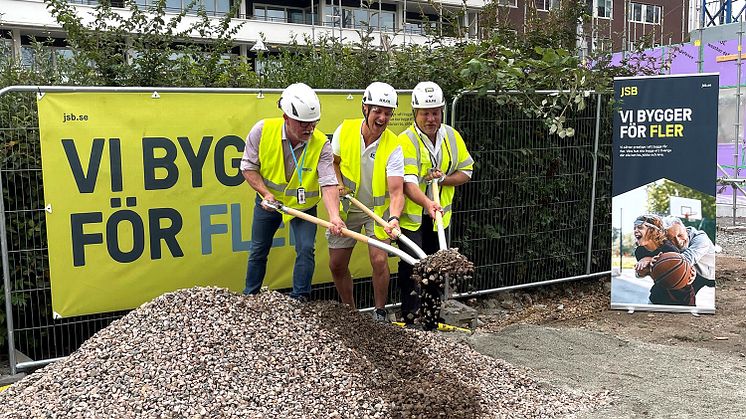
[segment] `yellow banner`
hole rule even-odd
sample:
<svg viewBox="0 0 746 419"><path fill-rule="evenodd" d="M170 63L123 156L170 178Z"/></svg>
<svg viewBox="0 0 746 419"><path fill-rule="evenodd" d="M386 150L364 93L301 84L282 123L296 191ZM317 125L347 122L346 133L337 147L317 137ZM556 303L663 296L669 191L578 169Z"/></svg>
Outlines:
<svg viewBox="0 0 746 419"><path fill-rule="evenodd" d="M53 310L59 318L133 308L165 292L197 285L213 285L241 291L244 286L255 193L240 174L239 166L247 134L257 120L282 115L276 104L280 94L130 93L46 93L38 102ZM290 288L295 255L287 226L280 227L275 237L275 245L270 254L264 285L276 288ZM330 136L343 119L361 117L361 93L321 93L322 117L318 128ZM327 246L323 228L318 228L314 283L330 282ZM354 278L371 276L366 246L358 245L350 267ZM397 134L412 122L409 95L403 95L391 128ZM327 218L322 204L318 216Z"/></svg>

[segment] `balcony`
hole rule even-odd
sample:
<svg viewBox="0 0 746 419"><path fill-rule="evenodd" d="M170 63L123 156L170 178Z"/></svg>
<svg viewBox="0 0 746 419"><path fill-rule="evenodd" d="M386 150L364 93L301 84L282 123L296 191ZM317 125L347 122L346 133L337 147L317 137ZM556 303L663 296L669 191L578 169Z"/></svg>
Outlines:
<svg viewBox="0 0 746 419"><path fill-rule="evenodd" d="M313 19L309 13L299 14L290 13L282 16L276 16L269 14L256 14L233 19L233 26L242 25L234 36L235 43L252 45L262 37L270 48L288 44L294 40L301 42L306 38L314 40L322 36L332 37L350 42L360 41L360 30L367 32L371 28L370 36L373 38L372 45L425 44L429 39L424 35L431 30L437 31L437 22L424 22L408 21L403 28L394 28L396 20L394 13L384 12L378 17L378 11L354 9L347 11L343 8L341 25L339 12L326 16L320 21ZM62 29L40 0L0 0L4 10L3 18L0 22L0 29L19 29L26 35L64 37ZM91 14L98 0L75 0L74 4L84 22L92 23L93 18ZM228 0L209 0L208 15L214 15L216 21L224 16L228 5ZM176 16L180 10L178 6L185 0L168 0L166 6L167 16ZM182 21L180 28L184 28L198 20L197 16L188 14ZM150 0L138 0L140 4L147 5ZM120 13L125 16L130 13L123 8Z"/></svg>

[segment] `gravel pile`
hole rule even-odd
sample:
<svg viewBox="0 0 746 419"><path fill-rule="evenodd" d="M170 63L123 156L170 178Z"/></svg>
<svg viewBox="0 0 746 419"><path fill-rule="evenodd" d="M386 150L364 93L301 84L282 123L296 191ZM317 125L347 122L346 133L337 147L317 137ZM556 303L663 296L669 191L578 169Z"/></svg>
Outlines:
<svg viewBox="0 0 746 419"><path fill-rule="evenodd" d="M97 333L69 357L35 372L0 395L0 418L353 418L433 418L562 417L609 402L605 395L578 395L540 385L529 376L527 371L479 354L462 344L437 333L427 333L374 322L371 318L333 302L298 303L272 291L248 298L219 288L193 288L164 295L144 305Z"/></svg>

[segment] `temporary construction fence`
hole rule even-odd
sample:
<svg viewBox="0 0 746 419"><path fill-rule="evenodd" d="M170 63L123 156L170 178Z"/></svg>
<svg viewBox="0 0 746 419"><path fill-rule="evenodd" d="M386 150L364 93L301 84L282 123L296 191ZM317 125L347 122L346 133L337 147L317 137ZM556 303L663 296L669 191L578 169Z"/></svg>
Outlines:
<svg viewBox="0 0 746 419"><path fill-rule="evenodd" d="M611 201L611 112L608 95L592 94L587 96L584 110L564 112L565 126L574 129L574 135L562 137L551 133L545 119L530 115L511 103L522 102L542 103L542 99L559 92L492 94L481 95L472 92L455 98L452 106L451 123L464 137L476 163L473 180L458 188L450 242L475 263L477 271L471 292L479 294L577 279L605 273L610 267Z"/></svg>
<svg viewBox="0 0 746 419"><path fill-rule="evenodd" d="M592 94L585 98L587 106L581 111L567 111L564 126L574 128L574 136L562 138L550 132L543 119L528 114L493 94L466 93L457 97L449 108L451 124L462 134L476 163L472 181L458 188L449 236L450 243L475 263L477 272L469 289L457 290L457 297L587 278L607 274L610 264L610 184L611 114L608 95ZM0 141L2 145L0 229L8 346L12 372L34 368L69 354L93 334L124 315L127 311L54 319L52 313L44 198L36 95L43 92L78 91L119 92L258 93L260 89L104 88L13 86L0 90ZM356 298L360 307L372 306L372 286L368 277L356 282ZM313 287L313 299L337 299L333 282ZM390 301L396 306L398 298L396 275L392 275ZM539 99L557 92L531 93L531 100Z"/></svg>

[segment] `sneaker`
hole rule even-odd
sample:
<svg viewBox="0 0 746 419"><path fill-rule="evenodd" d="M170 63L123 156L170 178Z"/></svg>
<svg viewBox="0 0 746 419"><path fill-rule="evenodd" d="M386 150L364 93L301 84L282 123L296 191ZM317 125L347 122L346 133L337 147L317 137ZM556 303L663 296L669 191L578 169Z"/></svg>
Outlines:
<svg viewBox="0 0 746 419"><path fill-rule="evenodd" d="M387 323L389 322L388 317L388 315L385 309L380 309L376 308L373 314L374 321L383 323Z"/></svg>
<svg viewBox="0 0 746 419"><path fill-rule="evenodd" d="M290 295L290 298L295 300L301 303L305 303L309 302L309 297L305 295Z"/></svg>

